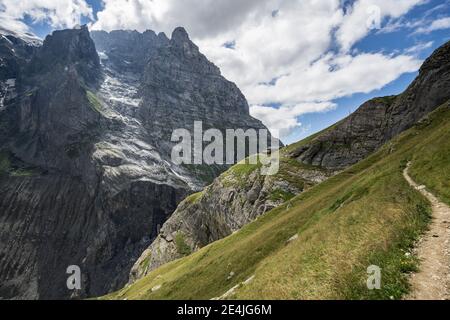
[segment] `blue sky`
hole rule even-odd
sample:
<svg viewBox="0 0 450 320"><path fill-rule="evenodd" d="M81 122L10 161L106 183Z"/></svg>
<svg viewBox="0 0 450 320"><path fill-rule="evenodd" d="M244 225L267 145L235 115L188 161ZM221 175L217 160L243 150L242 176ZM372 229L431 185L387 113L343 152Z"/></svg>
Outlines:
<svg viewBox="0 0 450 320"><path fill-rule="evenodd" d="M91 29L128 29L164 31L168 34L177 26L184 26L207 57L219 66L226 77L237 84L249 100L252 115L259 118L271 129L280 131L280 135L285 143L292 143L325 128L346 116L364 102L373 97L397 94L403 91L413 80L422 61L438 47L450 39L450 0L355 0L351 1L329 0L319 2L312 0L297 1L289 0L201 0L205 5L200 8L197 0L58 0L61 5L42 5L46 1L30 0L18 2L14 0L0 0L0 21L4 25L33 32L42 38L55 29L71 27L76 23L88 23ZM365 27L372 12L377 14L377 7L380 15L375 28ZM329 7L322 4L328 1Z"/></svg>

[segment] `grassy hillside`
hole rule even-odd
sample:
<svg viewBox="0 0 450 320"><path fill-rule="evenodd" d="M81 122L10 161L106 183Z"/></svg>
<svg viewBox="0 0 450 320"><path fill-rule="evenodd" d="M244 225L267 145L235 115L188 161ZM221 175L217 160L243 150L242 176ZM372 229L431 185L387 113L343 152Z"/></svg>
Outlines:
<svg viewBox="0 0 450 320"><path fill-rule="evenodd" d="M417 261L409 252L418 236L425 230L430 218L430 205L421 195L410 187L401 174L408 161L413 160L411 175L417 180L429 186L439 196L450 204L449 174L450 170L450 105L446 103L418 125L386 145L378 152L367 159L323 183L312 188L265 215L231 236L207 246L194 254L161 267L133 285L106 297L106 299L209 299L221 296L234 286L240 285L229 298L250 299L398 299L408 292L407 273L417 270ZM382 290L369 291L366 286L367 268L370 264L382 267Z"/></svg>
<svg viewBox="0 0 450 320"><path fill-rule="evenodd" d="M449 132L448 124L447 126L443 126L433 134L425 138L426 140L417 147L415 155L413 157L413 164L411 168L411 176L419 183L426 185L430 191L441 198L442 201L450 205L450 161ZM431 125L429 119L425 119L418 125L425 127ZM448 117L446 120L449 121Z"/></svg>

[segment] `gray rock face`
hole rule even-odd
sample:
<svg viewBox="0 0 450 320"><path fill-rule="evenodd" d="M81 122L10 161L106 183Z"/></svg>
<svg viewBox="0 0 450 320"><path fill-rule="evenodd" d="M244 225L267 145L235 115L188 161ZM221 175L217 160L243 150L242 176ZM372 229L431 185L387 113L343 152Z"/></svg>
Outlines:
<svg viewBox="0 0 450 320"><path fill-rule="evenodd" d="M0 29L0 112L4 109L6 102L14 97L16 80L20 72L21 67L22 67L28 63L35 53L37 49L37 43L23 40L15 36L10 32L1 28Z"/></svg>
<svg viewBox="0 0 450 320"><path fill-rule="evenodd" d="M0 79L9 79L16 78L19 72L21 66L31 59L37 48L37 47L27 42L8 34L2 34L0 37Z"/></svg>
<svg viewBox="0 0 450 320"><path fill-rule="evenodd" d="M8 119L9 133L4 136L7 151L26 163L41 168L45 171L60 171L78 177L90 183L97 181L96 172L91 159L92 144L101 130L100 126L101 116L93 107L86 92L87 85L94 85L100 78L100 62L93 43L86 28L58 31L47 37L29 63L23 67L16 80L16 95L5 108L4 117Z"/></svg>
<svg viewBox="0 0 450 320"><path fill-rule="evenodd" d="M434 53L423 65L417 78L402 95L373 99L363 104L355 113L309 140L292 145L281 151L281 171L273 177L261 177L256 169L248 176L248 169L240 170L235 167L226 172L200 194L186 199L164 225L160 234L134 265L130 278L134 281L144 276L161 265L182 257L210 243L226 237L266 212L278 206L309 187L321 182L339 171L352 165L365 158L395 136L412 126L427 114L445 102L450 98L450 41Z"/></svg>
<svg viewBox="0 0 450 320"><path fill-rule="evenodd" d="M109 33L104 31L95 31L91 32L91 36L95 43L97 50L100 54L100 56L111 63L124 72L142 73L146 66L150 58L155 52L160 47L168 44L169 40L163 32L158 35L154 32L150 30L140 33L136 31L132 31L116 30Z"/></svg>
<svg viewBox="0 0 450 320"><path fill-rule="evenodd" d="M167 134L176 128L189 128L193 121L203 121L218 128L225 122L235 129L245 122L256 128L264 128L261 123L250 117L245 99L236 87L221 77L219 71L201 54L182 29L175 31L171 41L162 34L120 31L109 33L95 32L92 40L86 27L77 29L54 32L39 48L16 50L17 56L11 56L11 43L0 39L0 58L9 64L1 64L0 152L0 299L33 299L76 298L102 295L119 288L128 281L129 270L142 252L157 235L157 231L186 196L204 186L203 168L190 168L174 165L170 158L171 144ZM66 268L71 265L80 266L82 274L82 289L75 292L68 290ZM206 168L210 177L216 177L223 168ZM198 76L198 72L213 79L217 84L208 83ZM187 99L191 94L201 98L198 102ZM236 102L235 112L228 112ZM239 114L239 121L232 120Z"/></svg>
<svg viewBox="0 0 450 320"><path fill-rule="evenodd" d="M11 37L22 42L25 42L28 46L37 47L41 46L42 45L42 41L40 38L33 34L28 32L19 32L0 26L0 34L8 38Z"/></svg>
<svg viewBox="0 0 450 320"><path fill-rule="evenodd" d="M96 83L99 77L100 60L97 54L95 46L91 38L88 30L86 26L83 26L79 29L55 31L52 35L47 36L41 49L37 51L36 55L29 67L32 73L41 75L48 73L55 74L54 70L60 67L67 68L70 66L76 70L78 75L83 79L85 83L92 85Z"/></svg>
<svg viewBox="0 0 450 320"><path fill-rule="evenodd" d="M235 84L228 81L221 76L220 70L205 57L191 40L183 28L177 28L173 33L172 38L167 45L160 47L147 64L140 89L143 97L143 107L139 111L141 117L144 121L144 125L155 135L159 137L159 148L169 151L173 145L169 143L172 130L178 128L185 128L192 132L194 128L194 121L203 120L203 131L212 128L218 129L224 133L226 129L266 129L260 121L249 116L249 106L245 98Z"/></svg>
<svg viewBox="0 0 450 320"><path fill-rule="evenodd" d="M92 193L83 182L75 178L58 174L37 175L26 176L14 175L2 178L0 186L0 207L2 214L0 218L1 234L0 263L0 296L4 298L27 299L56 299L100 294L121 286L129 280L125 270L129 270L136 253L144 250L151 236L156 233L157 226L164 221L185 192L168 186L144 183L134 183L120 193L113 197L103 194ZM69 265L79 265L82 272L82 292L69 292L66 286L67 275L66 270Z"/></svg>

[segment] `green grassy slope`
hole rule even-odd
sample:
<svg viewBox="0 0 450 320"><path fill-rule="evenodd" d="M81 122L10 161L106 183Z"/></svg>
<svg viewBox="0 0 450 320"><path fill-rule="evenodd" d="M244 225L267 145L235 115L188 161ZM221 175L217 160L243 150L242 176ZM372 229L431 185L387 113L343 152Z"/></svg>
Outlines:
<svg viewBox="0 0 450 320"><path fill-rule="evenodd" d="M10 153L0 150L0 179L4 176L25 177L32 176L40 172L35 168L31 168L24 165L12 157Z"/></svg>
<svg viewBox="0 0 450 320"><path fill-rule="evenodd" d="M411 175L417 182L425 185L444 202L450 205L450 151L448 139L449 139L449 131L448 127L443 127L441 131L436 131L435 134L431 135L417 148L417 152L413 157L413 164L411 168ZM430 126L430 121L426 119L420 123L419 126Z"/></svg>
<svg viewBox="0 0 450 320"><path fill-rule="evenodd" d="M420 194L409 186L401 174L408 161L413 160L412 174L415 179L428 185L439 196L450 204L449 176L450 132L450 107L448 103L431 114L429 118L386 145L374 155L336 176L308 190L277 209L273 210L231 236L207 246L194 254L161 267L136 283L104 298L110 299L209 299L220 296L236 285L241 284L229 298L249 299L380 299L401 298L408 290L407 273L417 270L417 262L414 256L408 254L417 238L426 228L430 218L430 205ZM370 264L382 267L382 290L369 291L366 286L367 268ZM241 283L253 276L253 280L245 285ZM287 241L295 235L299 236L294 241Z"/></svg>

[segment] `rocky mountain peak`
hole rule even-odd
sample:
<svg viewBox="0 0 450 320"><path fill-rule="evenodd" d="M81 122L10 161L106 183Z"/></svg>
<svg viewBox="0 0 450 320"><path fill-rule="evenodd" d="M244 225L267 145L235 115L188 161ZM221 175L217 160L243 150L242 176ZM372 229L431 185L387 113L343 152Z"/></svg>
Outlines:
<svg viewBox="0 0 450 320"><path fill-rule="evenodd" d="M183 27L177 27L173 32L172 37L170 42L171 46L188 58L198 57L201 54L197 45L196 45L191 41L187 32Z"/></svg>
<svg viewBox="0 0 450 320"><path fill-rule="evenodd" d="M450 60L450 41L449 41L435 51L430 57L426 59L424 63L420 69L420 73L423 73L429 71L429 70L438 69L444 66L449 64Z"/></svg>
<svg viewBox="0 0 450 320"><path fill-rule="evenodd" d="M190 40L189 36L185 28L181 27L178 27L173 31L172 36L172 40L179 43L189 42Z"/></svg>
<svg viewBox="0 0 450 320"><path fill-rule="evenodd" d="M18 77L20 70L32 57L38 48L37 42L30 42L17 37L17 36L5 31L0 28L0 82L9 79L14 79Z"/></svg>
<svg viewBox="0 0 450 320"><path fill-rule="evenodd" d="M169 42L169 40L165 33L164 32L160 32L157 37L162 41L167 42Z"/></svg>
<svg viewBox="0 0 450 320"><path fill-rule="evenodd" d="M46 37L42 46L32 64L32 68L34 72L44 73L52 71L57 66L64 68L69 68L74 66L84 80L88 83L94 83L98 77L100 68L100 60L94 43L90 36L87 26L82 26L78 28L56 31Z"/></svg>
<svg viewBox="0 0 450 320"><path fill-rule="evenodd" d="M419 75L403 94L376 98L369 100L359 107L353 114L331 127L313 136L281 150L280 172L272 177L263 177L249 166L244 170L234 167L223 174L201 192L186 199L163 225L158 236L142 255L131 271L131 281L139 279L160 266L198 250L213 242L230 235L261 215L286 202L287 208L292 206L291 198L320 183L339 172L364 159L398 134L410 128L425 116L450 99L450 41L436 51L425 63ZM181 249L176 240L182 237L185 248ZM393 153L399 146L389 145L389 153ZM280 192L286 196L281 197L277 196Z"/></svg>

